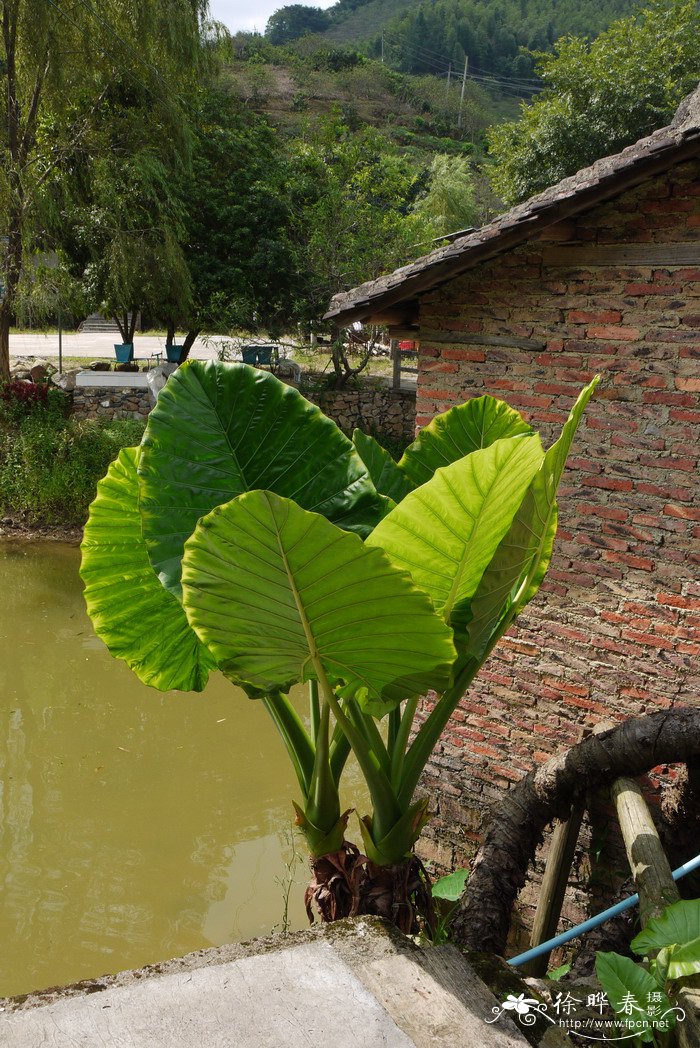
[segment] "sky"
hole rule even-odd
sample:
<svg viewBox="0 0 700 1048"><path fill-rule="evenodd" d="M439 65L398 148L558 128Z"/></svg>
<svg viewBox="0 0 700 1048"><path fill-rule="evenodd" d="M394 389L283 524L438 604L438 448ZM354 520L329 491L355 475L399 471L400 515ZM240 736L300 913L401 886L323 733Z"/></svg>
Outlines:
<svg viewBox="0 0 700 1048"><path fill-rule="evenodd" d="M304 2L306 6L314 6L324 8L330 7L336 0L313 0L307 4L304 0L210 0L210 13L213 18L224 23L232 31L243 30L264 32L267 21L272 13L291 2Z"/></svg>

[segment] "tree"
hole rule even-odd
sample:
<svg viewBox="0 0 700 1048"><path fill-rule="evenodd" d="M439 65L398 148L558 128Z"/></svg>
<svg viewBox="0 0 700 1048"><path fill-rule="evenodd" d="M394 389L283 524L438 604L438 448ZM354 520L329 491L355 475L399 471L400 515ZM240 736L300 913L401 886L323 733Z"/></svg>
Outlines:
<svg viewBox="0 0 700 1048"><path fill-rule="evenodd" d="M277 725L296 773L301 797L295 812L311 852L313 876L306 898L326 920L358 913L383 915L411 934L432 921L428 875L412 850L427 819L427 798L413 799L423 769L459 701L500 638L539 589L551 558L557 518L556 492L578 424L598 379L584 389L557 441L547 450L518 412L486 395L436 417L397 463L370 437L357 433L352 445L334 424L278 379L245 366L189 361L172 376L151 413L141 447L123 452L99 487L85 531L82 568L88 612L113 655L124 659L145 683L161 689L201 690L215 666L264 706ZM340 810L339 785L351 749L365 779L373 809L359 820L363 853L345 837L350 812ZM310 728L306 728L286 696L292 684L304 681L310 683ZM433 711L420 725L414 724L419 698L429 688L437 693Z"/></svg>
<svg viewBox="0 0 700 1048"><path fill-rule="evenodd" d="M145 2L107 0L98 7L92 0L81 0L69 10L52 0L0 0L0 77L4 88L0 105L0 241L4 248L1 261L4 292L0 306L0 380L9 375L9 329L17 303L18 288L28 260L34 253L54 246L47 239L47 216L56 220L55 203L64 193L76 153L94 127L115 81L127 77L150 93L150 108L173 114L178 107L175 85L188 67L192 69L199 47L200 23L206 8L206 0L149 0Z"/></svg>
<svg viewBox="0 0 700 1048"><path fill-rule="evenodd" d="M405 160L391 151L382 135L370 126L353 134L340 117L333 117L306 132L293 146L289 164L290 209L294 217L293 235L303 272L304 300L299 307L299 319L314 320L324 313L332 294L375 277L412 257L418 244L425 239L425 223L410 211L419 185L418 177Z"/></svg>
<svg viewBox="0 0 700 1048"><path fill-rule="evenodd" d="M211 332L228 332L232 329L283 331L295 311L297 298L301 295L295 251L289 236L291 222L285 185L286 170L274 130L260 117L244 109L219 87L202 88L196 101L191 169L176 183L182 216L181 245L191 284L192 296L164 302L158 313L171 330L182 326L187 332L184 344L185 358L201 328Z"/></svg>
<svg viewBox="0 0 700 1048"><path fill-rule="evenodd" d="M264 34L272 45L283 45L291 42L304 35L323 32L331 25L331 19L329 14L321 8L307 6L303 4L292 4L279 9L268 20Z"/></svg>
<svg viewBox="0 0 700 1048"><path fill-rule="evenodd" d="M431 226L435 237L452 233L466 228L474 224L477 218L478 212L472 175L468 159L438 153L433 159L430 169L430 182L426 193L418 199L414 207L414 213L425 219Z"/></svg>
<svg viewBox="0 0 700 1048"><path fill-rule="evenodd" d="M611 155L669 122L681 99L696 86L700 72L700 12L694 0L655 0L649 7L632 17L615 22L591 44L570 35L556 42L554 55L539 54L538 71L548 87L531 105L522 105L520 120L492 127L488 136L493 165L489 171L494 188L508 204L523 200L606 155Z"/></svg>

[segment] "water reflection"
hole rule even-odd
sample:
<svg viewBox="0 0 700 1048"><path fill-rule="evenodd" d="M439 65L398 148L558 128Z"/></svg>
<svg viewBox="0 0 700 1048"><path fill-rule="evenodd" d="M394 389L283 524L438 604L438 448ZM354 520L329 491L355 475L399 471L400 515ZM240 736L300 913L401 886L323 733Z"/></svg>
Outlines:
<svg viewBox="0 0 700 1048"><path fill-rule="evenodd" d="M83 609L75 548L49 545L0 548L0 696L0 996L145 964L206 946L265 933L282 923L283 893L279 882L290 854L289 830L295 783L280 742L263 709L219 677L200 695L159 693L141 686L125 665L112 659L92 632ZM306 924L301 899L305 870L300 864L289 916L294 928Z"/></svg>

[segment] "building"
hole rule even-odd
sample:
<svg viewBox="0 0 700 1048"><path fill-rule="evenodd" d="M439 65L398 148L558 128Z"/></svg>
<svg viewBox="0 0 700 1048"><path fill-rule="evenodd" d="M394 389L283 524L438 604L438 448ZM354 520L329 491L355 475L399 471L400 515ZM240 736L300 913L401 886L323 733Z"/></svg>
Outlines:
<svg viewBox="0 0 700 1048"><path fill-rule="evenodd" d="M580 387L599 371L604 381L588 410L560 490L560 526L550 573L539 595L495 652L446 731L425 781L435 796L436 813L423 852L446 867L462 863L479 841L484 815L504 787L604 718L625 718L679 703L699 702L700 512L697 484L700 426L700 91L684 100L671 125L566 179L476 230L391 274L335 297L327 316L340 325L357 320L388 324L393 337L414 338L420 342L417 406L418 426L461 400L489 392L521 410L549 442L560 428Z"/></svg>

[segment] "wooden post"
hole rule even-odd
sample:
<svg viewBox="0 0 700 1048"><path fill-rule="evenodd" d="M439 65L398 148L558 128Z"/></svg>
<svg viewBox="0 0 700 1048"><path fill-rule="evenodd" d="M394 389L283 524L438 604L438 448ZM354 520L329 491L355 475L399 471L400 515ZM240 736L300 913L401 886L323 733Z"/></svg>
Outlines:
<svg viewBox="0 0 700 1048"><path fill-rule="evenodd" d="M393 389L400 389L401 383L401 352L399 348L399 343L397 339L390 339L390 353L392 361L392 385Z"/></svg>
<svg viewBox="0 0 700 1048"><path fill-rule="evenodd" d="M640 917L642 926L646 925L650 918L658 917L667 906L679 900L680 896L672 875L671 869L640 787L635 781L625 778L615 780L611 788L611 795L616 808L629 863L640 898Z"/></svg>
<svg viewBox="0 0 700 1048"><path fill-rule="evenodd" d="M535 947L555 936L557 929L584 812L583 806L577 806L572 809L569 819L556 825L551 841L530 938L530 948ZM535 977L545 977L551 953L546 953L522 966L521 970L525 975Z"/></svg>

